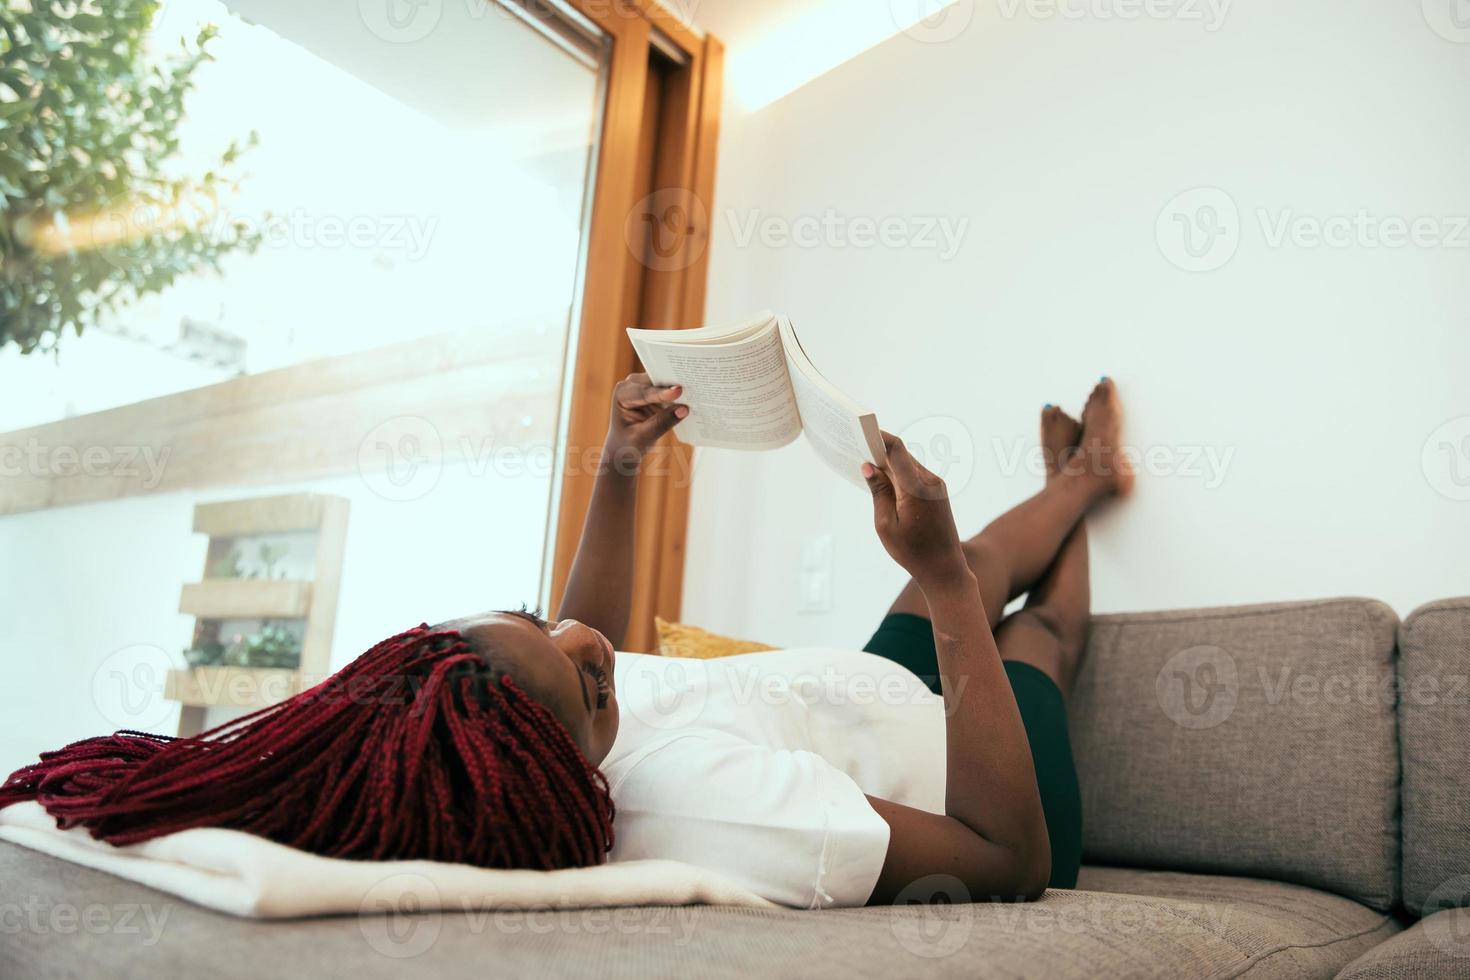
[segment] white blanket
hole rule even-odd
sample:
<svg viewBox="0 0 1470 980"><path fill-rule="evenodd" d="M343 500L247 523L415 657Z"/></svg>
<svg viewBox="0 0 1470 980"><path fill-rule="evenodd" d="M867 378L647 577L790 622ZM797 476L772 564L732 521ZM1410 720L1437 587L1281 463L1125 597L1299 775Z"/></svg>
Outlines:
<svg viewBox="0 0 1470 980"><path fill-rule="evenodd" d="M0 838L157 889L209 908L234 915L269 919L328 914L355 914L434 910L551 909L617 906L712 904L770 908L774 905L718 873L678 862L649 859L550 872L497 870L420 860L376 862L324 858L238 831L218 829L187 830L120 848L92 838L82 827L62 832L38 803L25 802L0 810Z"/></svg>

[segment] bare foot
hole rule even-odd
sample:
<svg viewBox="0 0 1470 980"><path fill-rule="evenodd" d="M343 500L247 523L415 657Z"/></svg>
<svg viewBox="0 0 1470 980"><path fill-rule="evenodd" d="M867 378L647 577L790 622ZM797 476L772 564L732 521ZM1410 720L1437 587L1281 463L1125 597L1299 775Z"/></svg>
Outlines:
<svg viewBox="0 0 1470 980"><path fill-rule="evenodd" d="M1069 469L1080 467L1091 477L1102 480L1104 491L1120 496L1127 496L1134 487L1134 474L1126 454L1122 452L1121 434L1123 419L1123 411L1115 384L1104 376L1091 392L1082 414L1083 431L1079 451Z"/></svg>
<svg viewBox="0 0 1470 980"><path fill-rule="evenodd" d="M1040 440L1046 471L1046 482L1050 482L1059 475L1061 469L1071 457L1078 446L1082 435L1082 425L1059 407L1048 404L1041 413Z"/></svg>

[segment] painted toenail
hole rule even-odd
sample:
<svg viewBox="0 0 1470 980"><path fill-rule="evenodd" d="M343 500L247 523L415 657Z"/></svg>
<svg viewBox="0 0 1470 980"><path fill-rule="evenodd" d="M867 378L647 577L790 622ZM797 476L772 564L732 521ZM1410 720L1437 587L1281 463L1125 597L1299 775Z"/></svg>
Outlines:
<svg viewBox="0 0 1470 980"><path fill-rule="evenodd" d="M1048 410L1052 408L1052 403L1046 403L1043 408Z"/></svg>

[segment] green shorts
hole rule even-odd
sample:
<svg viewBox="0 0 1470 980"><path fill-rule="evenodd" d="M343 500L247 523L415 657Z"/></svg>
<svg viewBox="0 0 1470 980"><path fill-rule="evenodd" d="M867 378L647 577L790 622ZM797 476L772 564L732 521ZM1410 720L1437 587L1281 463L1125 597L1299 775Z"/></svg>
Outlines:
<svg viewBox="0 0 1470 980"><path fill-rule="evenodd" d="M1052 869L1050 888L1075 888L1081 862L1082 840L1082 816L1080 790L1070 744L1065 702L1055 682L1040 670L1028 664L1006 661L1004 665L1030 745L1051 845ZM938 695L941 691L935 641L931 623L924 617L903 613L887 615L863 650L893 661L909 669Z"/></svg>

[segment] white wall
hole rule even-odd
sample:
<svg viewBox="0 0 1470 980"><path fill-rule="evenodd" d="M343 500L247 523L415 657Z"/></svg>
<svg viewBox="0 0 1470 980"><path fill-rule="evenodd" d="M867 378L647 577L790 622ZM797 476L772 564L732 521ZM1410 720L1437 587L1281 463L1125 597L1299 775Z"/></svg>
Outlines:
<svg viewBox="0 0 1470 980"><path fill-rule="evenodd" d="M1356 594L1382 598L1404 615L1422 601L1469 591L1470 493L1470 237L1454 218L1470 215L1470 46L1432 31L1419 3L1240 2L1210 31L1211 7L1189 4L1204 20L1099 17L1111 4L1068 3L1071 18L1040 2L960 2L926 41L903 33L751 116L727 116L718 180L708 318L719 323L767 306L790 314L823 373L933 453L940 433L961 451L949 475L961 528L972 530L1040 485L1040 477L1010 465L1016 438L1034 447L1037 411L1050 400L1075 411L1100 373L1117 378L1129 410L1128 443L1161 454L1131 500L1093 521L1094 598L1099 612ZM829 475L802 443L767 455L702 452L696 470L684 618L774 643L862 643L904 578L873 539L866 496ZM1450 247L1272 245L1261 222L1353 216L1362 208L1372 219L1429 217ZM1214 271L1185 271L1180 227L1165 206L1179 193L1202 185L1222 189L1239 212L1217 247L1237 251ZM895 218L904 235L922 233L926 217L967 223L957 249L863 246L849 232L816 230L820 246L777 245L780 223L828 216L843 220ZM831 612L799 614L797 588L801 548L828 533L835 539ZM1187 219L1213 200L1195 195L1177 204ZM1191 461L1204 450L1216 454L1214 470Z"/></svg>
<svg viewBox="0 0 1470 980"><path fill-rule="evenodd" d="M178 707L160 697L166 668L183 665L182 651L191 641L193 618L176 613L181 585L201 578L207 539L191 532L195 502L310 490L346 496L351 506L332 667L336 669L384 637L412 626L477 611L536 601L550 481L535 475L498 476L489 462L445 467L436 484L410 484L413 500L387 499L356 475L302 485L169 494L83 505L0 518L0 661L8 674L0 692L0 772L6 773L71 740L128 727L174 734Z"/></svg>

